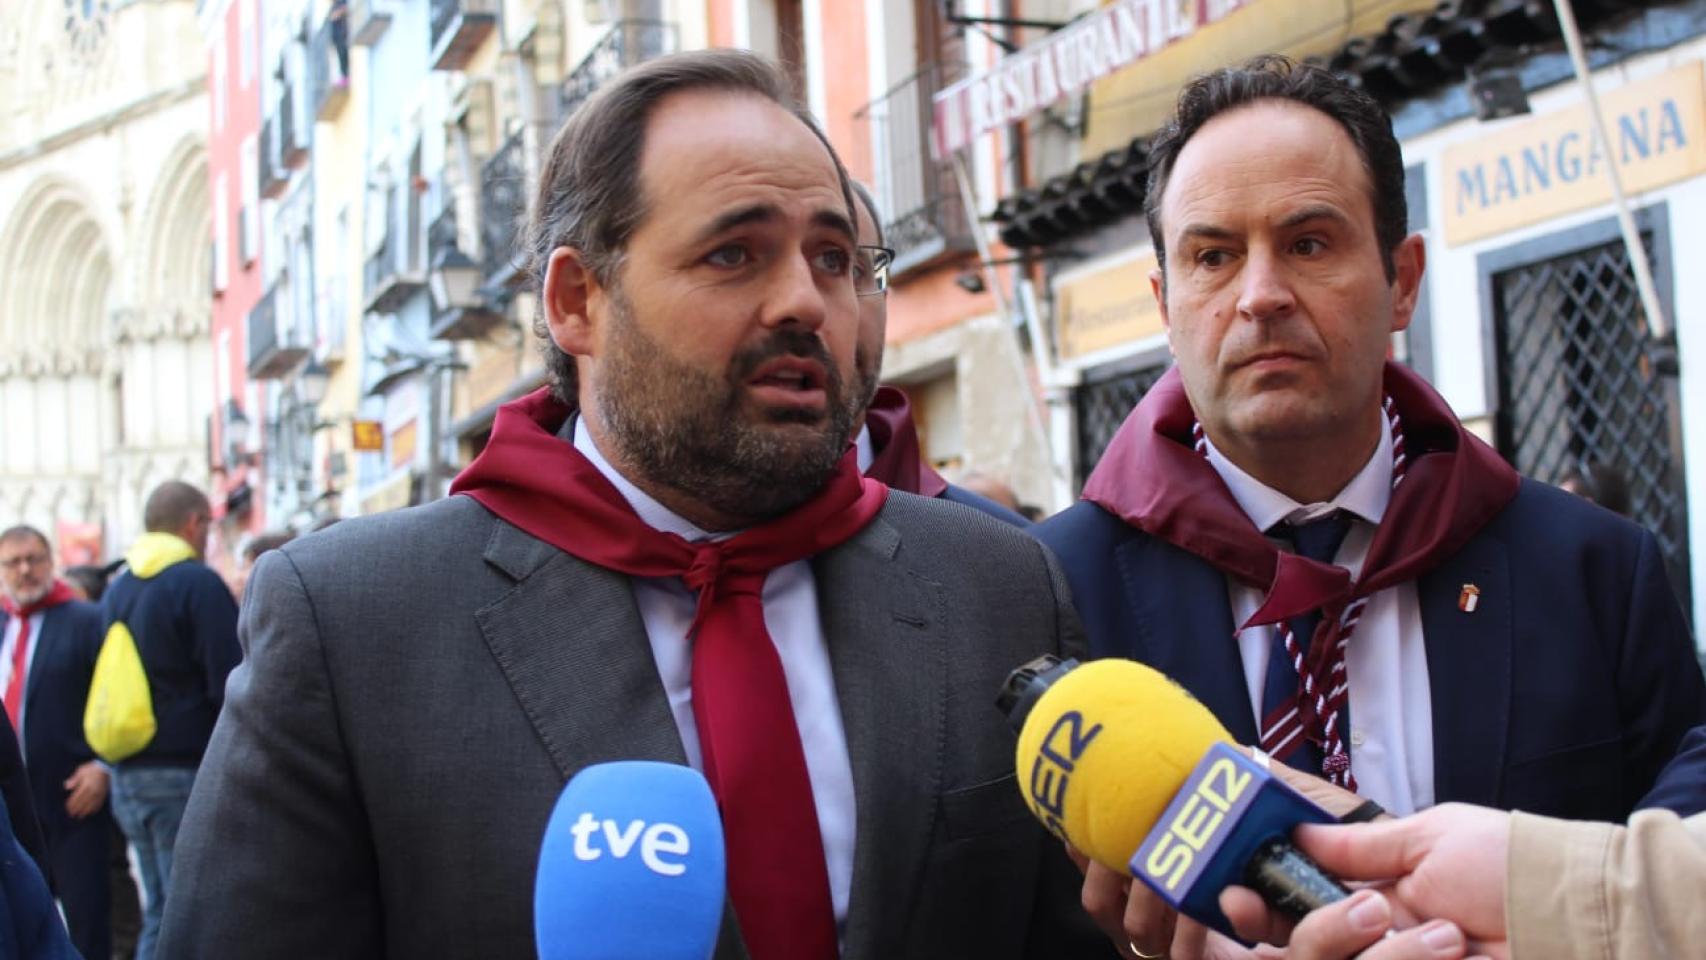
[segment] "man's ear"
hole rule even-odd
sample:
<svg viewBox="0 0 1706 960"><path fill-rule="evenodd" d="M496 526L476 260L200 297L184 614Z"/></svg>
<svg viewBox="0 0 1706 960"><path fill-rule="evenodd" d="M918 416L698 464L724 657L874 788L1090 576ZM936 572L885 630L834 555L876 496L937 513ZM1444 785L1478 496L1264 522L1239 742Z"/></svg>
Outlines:
<svg viewBox="0 0 1706 960"><path fill-rule="evenodd" d="M1172 352L1172 332L1166 294L1166 281L1164 269L1159 266L1149 272L1149 277L1152 293L1156 301L1163 324L1168 336L1169 351Z"/></svg>
<svg viewBox="0 0 1706 960"><path fill-rule="evenodd" d="M599 288L596 278L578 248L557 247L550 255L542 287L542 304L550 337L559 349L572 356L587 356L594 353L594 326L589 307Z"/></svg>
<svg viewBox="0 0 1706 960"><path fill-rule="evenodd" d="M1418 303L1425 270L1425 244L1420 234L1411 234L1402 241L1394 251L1393 258L1394 273L1393 286L1393 331L1403 330L1409 326Z"/></svg>

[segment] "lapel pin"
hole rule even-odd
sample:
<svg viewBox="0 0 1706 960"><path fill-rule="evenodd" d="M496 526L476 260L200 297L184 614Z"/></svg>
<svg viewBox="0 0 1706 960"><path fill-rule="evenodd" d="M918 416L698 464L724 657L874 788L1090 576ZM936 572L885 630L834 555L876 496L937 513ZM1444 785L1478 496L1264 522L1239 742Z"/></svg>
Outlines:
<svg viewBox="0 0 1706 960"><path fill-rule="evenodd" d="M1462 586L1458 601L1459 610L1466 613L1475 613L1481 591L1477 585L1470 583Z"/></svg>

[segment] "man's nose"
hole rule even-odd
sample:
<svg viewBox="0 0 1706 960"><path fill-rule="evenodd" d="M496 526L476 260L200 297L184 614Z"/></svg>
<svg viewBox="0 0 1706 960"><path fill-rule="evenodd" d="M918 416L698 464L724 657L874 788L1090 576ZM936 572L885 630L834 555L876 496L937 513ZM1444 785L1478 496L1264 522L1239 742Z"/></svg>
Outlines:
<svg viewBox="0 0 1706 960"><path fill-rule="evenodd" d="M1274 254L1263 251L1252 251L1247 258L1242 273L1238 310L1242 318L1259 321L1285 315L1295 306L1295 296L1283 263Z"/></svg>
<svg viewBox="0 0 1706 960"><path fill-rule="evenodd" d="M772 273L769 300L764 318L765 325L773 327L796 326L815 331L824 325L838 292L833 278L818 272L804 255L786 257L776 265ZM851 279L846 279L847 299L851 308Z"/></svg>

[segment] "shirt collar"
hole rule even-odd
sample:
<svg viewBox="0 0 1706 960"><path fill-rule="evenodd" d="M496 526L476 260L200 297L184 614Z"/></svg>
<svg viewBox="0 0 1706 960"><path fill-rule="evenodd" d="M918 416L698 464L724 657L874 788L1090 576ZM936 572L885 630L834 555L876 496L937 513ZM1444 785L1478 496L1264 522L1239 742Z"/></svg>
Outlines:
<svg viewBox="0 0 1706 960"><path fill-rule="evenodd" d="M862 426L855 443L858 470L862 475L868 472L873 464L875 455L874 446L868 424Z"/></svg>
<svg viewBox="0 0 1706 960"><path fill-rule="evenodd" d="M1367 462L1345 487L1329 501L1305 505L1261 483L1227 458L1204 436L1208 460L1243 511L1258 529L1265 532L1282 521L1305 522L1319 518L1337 510L1344 510L1373 525L1379 524L1390 501L1392 486L1393 453L1390 431L1382 428L1377 447Z"/></svg>
<svg viewBox="0 0 1706 960"><path fill-rule="evenodd" d="M659 531L675 534L690 542L728 539L739 531L714 534L703 530L691 522L675 513L627 479L604 456L586 428L583 417L573 416L573 446L595 466L598 470L620 493L642 522Z"/></svg>

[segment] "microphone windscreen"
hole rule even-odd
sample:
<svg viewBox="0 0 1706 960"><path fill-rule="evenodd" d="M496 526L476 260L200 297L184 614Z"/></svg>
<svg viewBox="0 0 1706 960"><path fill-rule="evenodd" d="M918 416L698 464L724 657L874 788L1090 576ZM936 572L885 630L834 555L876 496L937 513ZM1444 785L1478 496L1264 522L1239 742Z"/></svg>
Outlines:
<svg viewBox="0 0 1706 960"><path fill-rule="evenodd" d="M724 909L725 863L722 829L715 800L704 777L690 767L646 761L622 761L586 767L572 779L559 797L542 840L534 898L535 937L540 960L608 960L643 957L653 960L707 960L715 950Z"/></svg>
<svg viewBox="0 0 1706 960"><path fill-rule="evenodd" d="M1050 830L1100 864L1126 873L1130 859L1208 749L1217 742L1233 743L1232 738L1210 711L1174 681L1150 667L1128 660L1106 659L1088 662L1063 675L1036 701L1019 735L1016 758L1017 775L1028 806Z"/></svg>

